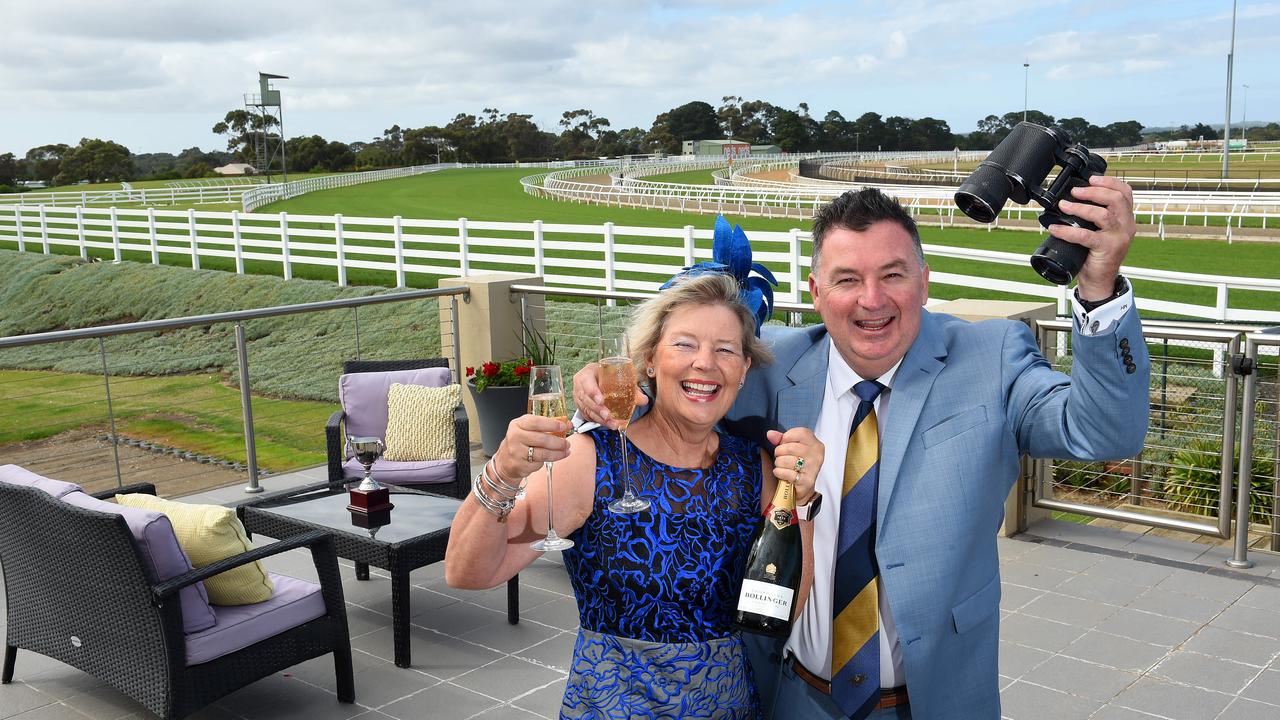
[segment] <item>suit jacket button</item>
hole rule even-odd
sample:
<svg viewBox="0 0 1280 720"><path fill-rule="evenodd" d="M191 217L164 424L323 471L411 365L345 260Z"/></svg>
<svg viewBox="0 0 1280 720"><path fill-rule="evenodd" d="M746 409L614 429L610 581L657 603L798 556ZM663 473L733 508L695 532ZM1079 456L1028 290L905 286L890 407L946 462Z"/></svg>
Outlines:
<svg viewBox="0 0 1280 720"><path fill-rule="evenodd" d="M1123 350L1128 351L1130 346L1129 342L1127 338L1122 338L1119 343L1119 347Z"/></svg>
<svg viewBox="0 0 1280 720"><path fill-rule="evenodd" d="M865 682L867 676L864 674L854 674L851 679L851 683L856 686L858 686Z"/></svg>
<svg viewBox="0 0 1280 720"><path fill-rule="evenodd" d="M1126 374L1134 374L1136 370L1136 365L1130 362L1126 367Z"/></svg>

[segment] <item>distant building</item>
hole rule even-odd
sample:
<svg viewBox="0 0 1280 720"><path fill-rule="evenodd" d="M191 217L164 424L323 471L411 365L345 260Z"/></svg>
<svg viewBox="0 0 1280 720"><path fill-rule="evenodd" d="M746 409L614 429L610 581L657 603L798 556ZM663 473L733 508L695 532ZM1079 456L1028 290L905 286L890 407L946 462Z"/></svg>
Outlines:
<svg viewBox="0 0 1280 720"><path fill-rule="evenodd" d="M706 140L687 140L682 142L682 154L688 156L748 157L752 152L752 146L748 143L730 139L710 139Z"/></svg>
<svg viewBox="0 0 1280 720"><path fill-rule="evenodd" d="M779 146L771 144L764 145L750 145L750 155L760 155L781 154L781 149Z"/></svg>
<svg viewBox="0 0 1280 720"><path fill-rule="evenodd" d="M230 163L226 165L214 168L214 172L220 175L252 175L256 174L256 170L251 164L243 163Z"/></svg>

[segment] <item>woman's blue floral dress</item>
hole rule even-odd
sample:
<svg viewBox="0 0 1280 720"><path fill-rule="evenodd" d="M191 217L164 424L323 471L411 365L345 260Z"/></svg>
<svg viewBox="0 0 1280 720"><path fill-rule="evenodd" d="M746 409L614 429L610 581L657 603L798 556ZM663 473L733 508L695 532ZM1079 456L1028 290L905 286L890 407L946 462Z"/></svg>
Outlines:
<svg viewBox="0 0 1280 720"><path fill-rule="evenodd" d="M628 444L633 487L653 503L651 509L633 514L614 514L606 506L622 494L621 459L617 432L599 428L590 431L597 450L596 493L593 510L583 526L570 536L577 544L562 555L578 601L580 626L561 712L561 718L689 718L750 719L760 717L759 701L741 639L730 626L743 571L760 512L761 461L758 447L752 442L720 433L720 448L711 469L682 469L658 463Z"/></svg>

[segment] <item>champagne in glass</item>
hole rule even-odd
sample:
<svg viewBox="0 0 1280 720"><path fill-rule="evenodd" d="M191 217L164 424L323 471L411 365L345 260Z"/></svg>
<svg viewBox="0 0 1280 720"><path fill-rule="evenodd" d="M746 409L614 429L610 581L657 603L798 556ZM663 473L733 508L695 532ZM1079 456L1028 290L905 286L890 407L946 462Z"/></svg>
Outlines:
<svg viewBox="0 0 1280 720"><path fill-rule="evenodd" d="M567 424L567 416L561 368L556 365L537 365L531 369L530 382L529 413L557 419ZM544 464L547 475L547 503L548 531L545 537L532 543L530 547L536 551L557 551L573 547L574 541L559 537L554 528L553 509L553 463L547 460ZM563 438L568 432L554 433Z"/></svg>
<svg viewBox="0 0 1280 720"><path fill-rule="evenodd" d="M608 505L610 510L617 513L634 513L650 508L650 501L635 495L630 482L630 470L625 432L634 411L636 384L636 371L630 355L627 335L625 333L615 338L603 339L599 366L598 381L607 408L614 419L620 423L619 434L622 463L623 495Z"/></svg>

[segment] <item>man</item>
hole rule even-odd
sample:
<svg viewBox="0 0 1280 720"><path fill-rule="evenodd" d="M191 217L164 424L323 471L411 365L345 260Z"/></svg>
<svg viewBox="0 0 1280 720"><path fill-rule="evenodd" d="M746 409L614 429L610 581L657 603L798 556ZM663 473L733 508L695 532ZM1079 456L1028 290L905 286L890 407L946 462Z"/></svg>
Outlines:
<svg viewBox="0 0 1280 720"><path fill-rule="evenodd" d="M801 329L779 328L768 334L776 361L752 372L725 422L728 430L761 442L767 428L812 426L827 450L816 488L828 501L812 514L813 586L785 646L759 640L753 662L764 702L791 717L913 718L917 720L986 720L1000 717L997 677L999 570L996 541L1005 498L1017 476L1021 456L1108 460L1138 453L1147 427L1149 360L1128 282L1117 274L1135 232L1131 189L1119 180L1096 176L1073 196L1097 204L1063 201L1063 211L1093 222L1100 230L1053 226L1053 235L1090 248L1073 300L1073 375L1052 371L1024 324L1012 321L969 322L925 311L929 274L913 219L895 202L874 189L846 193L818 211L813 225L814 247L809 289L825 324ZM575 378L575 399L586 418L605 419L589 367Z"/></svg>

